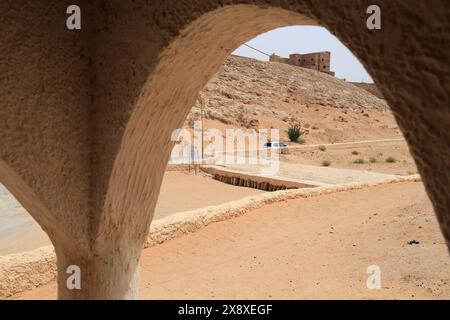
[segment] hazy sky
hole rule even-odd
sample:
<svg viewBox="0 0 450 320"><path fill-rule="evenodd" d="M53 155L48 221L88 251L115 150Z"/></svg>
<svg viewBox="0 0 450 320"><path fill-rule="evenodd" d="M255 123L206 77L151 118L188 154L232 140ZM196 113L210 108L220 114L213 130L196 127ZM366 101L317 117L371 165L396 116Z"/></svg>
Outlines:
<svg viewBox="0 0 450 320"><path fill-rule="evenodd" d="M334 71L337 78L344 78L348 81L361 82L374 82L358 60L339 40L326 29L322 27L310 26L295 26L276 29L260 35L246 43L269 54L274 53L284 57L288 57L290 53L304 53L320 51L331 51L331 71ZM266 61L268 57L245 46L240 46L233 54L244 56Z"/></svg>

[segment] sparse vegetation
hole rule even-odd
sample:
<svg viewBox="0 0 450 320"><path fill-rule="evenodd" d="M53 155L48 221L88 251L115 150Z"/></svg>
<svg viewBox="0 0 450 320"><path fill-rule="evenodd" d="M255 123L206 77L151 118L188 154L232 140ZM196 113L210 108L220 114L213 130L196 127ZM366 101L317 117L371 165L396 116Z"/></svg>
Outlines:
<svg viewBox="0 0 450 320"><path fill-rule="evenodd" d="M352 155L359 155L359 152L355 150L353 152L352 150Z"/></svg>
<svg viewBox="0 0 450 320"><path fill-rule="evenodd" d="M325 161L322 161L322 166L327 167L331 165L331 161L327 160L323 160Z"/></svg>
<svg viewBox="0 0 450 320"><path fill-rule="evenodd" d="M374 157L370 157L369 162L372 163L376 163L377 161L378 160Z"/></svg>
<svg viewBox="0 0 450 320"><path fill-rule="evenodd" d="M364 164L365 163L364 159L360 158L356 160L353 162L356 164Z"/></svg>
<svg viewBox="0 0 450 320"><path fill-rule="evenodd" d="M319 150L324 152L325 150L326 152L326 146L322 145L321 145L317 148L319 148Z"/></svg>
<svg viewBox="0 0 450 320"><path fill-rule="evenodd" d="M300 138L302 134L301 130L300 125L296 124L289 127L286 132L291 142L299 142L299 138ZM303 142L305 141L302 138Z"/></svg>
<svg viewBox="0 0 450 320"><path fill-rule="evenodd" d="M385 162L388 163L395 163L396 161L396 159L394 157L390 156L386 158Z"/></svg>

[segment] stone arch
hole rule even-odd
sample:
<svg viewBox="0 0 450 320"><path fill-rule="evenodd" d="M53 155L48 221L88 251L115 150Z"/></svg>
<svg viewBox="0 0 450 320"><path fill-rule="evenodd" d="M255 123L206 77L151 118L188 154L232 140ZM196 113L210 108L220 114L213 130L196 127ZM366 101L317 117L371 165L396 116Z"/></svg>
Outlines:
<svg viewBox="0 0 450 320"><path fill-rule="evenodd" d="M450 246L450 164L450 138L448 134L450 95L448 88L450 27L446 15L446 0L436 0L432 6L417 0L414 4L379 0L382 11L382 30L372 31L365 27L367 0L343 1L206 0L180 3L175 0L141 0L97 2L80 1L83 15L91 18L79 33L69 33L59 25L69 2L54 0L43 5L29 0L31 14L25 14L20 3L1 4L6 22L17 21L16 25L6 25L0 43L7 53L0 67L8 76L0 79L5 92L1 107L0 157L16 176L30 187L54 219L46 229L51 232L59 222L62 234L53 236L58 258L59 298L136 298L138 260L151 220L164 170L171 151L170 132L180 126L202 87L220 66L224 58L237 46L258 34L280 26L317 23L329 29L358 57L381 89L391 107L416 161L447 241ZM81 291L67 291L64 274L68 264L79 264L84 271ZM19 78L15 73L15 64L24 65L31 74ZM35 94L17 103L17 96L31 90ZM16 39L17 34L34 43ZM52 177L47 176L49 168L54 171ZM427 108L429 101L433 103L434 109ZM30 130L23 130L24 121Z"/></svg>
<svg viewBox="0 0 450 320"><path fill-rule="evenodd" d="M134 207L131 211L143 216L135 221L146 221L140 226L127 226L126 228L138 231L134 234L145 235L152 216L146 214L153 211L159 188L154 187L160 185L165 167L173 144L169 139L173 130L180 127L200 91L221 65L223 61L236 47L259 34L281 26L317 24L317 20L286 9L274 8L263 8L251 5L233 5L214 10L197 19L181 32L179 36L164 49L153 72L144 85L125 130L120 150L117 155L112 173L106 201L107 206L118 208L118 212L127 212L131 207L120 208L124 205ZM391 84L385 83L386 70L382 69L390 64L382 53L376 52L377 57L367 50L364 37L352 39L350 35L342 37L356 55L361 57L363 63L371 72L390 102L393 95ZM394 112L410 144L416 143L415 138L409 135L402 124L403 115L394 103ZM129 199L114 203L117 194L122 194ZM379 46L375 51L387 51L381 38ZM156 159L149 162L149 153ZM121 224L125 226L127 221L122 219ZM152 165L151 170L146 169L146 165ZM383 59L380 63L376 58Z"/></svg>

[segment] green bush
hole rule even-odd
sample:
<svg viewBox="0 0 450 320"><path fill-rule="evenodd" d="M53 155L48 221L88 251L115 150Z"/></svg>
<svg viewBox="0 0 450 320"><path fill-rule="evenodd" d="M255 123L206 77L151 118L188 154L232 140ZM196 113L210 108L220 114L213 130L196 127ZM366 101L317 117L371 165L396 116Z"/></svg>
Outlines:
<svg viewBox="0 0 450 320"><path fill-rule="evenodd" d="M364 159L358 158L360 159L355 160L354 163L359 164L364 164L365 163Z"/></svg>
<svg viewBox="0 0 450 320"><path fill-rule="evenodd" d="M322 145L321 145L317 148L319 148L319 150L324 152L325 150L326 152L326 146Z"/></svg>
<svg viewBox="0 0 450 320"><path fill-rule="evenodd" d="M331 165L331 162L329 160L325 160L322 162L322 166L327 167Z"/></svg>
<svg viewBox="0 0 450 320"><path fill-rule="evenodd" d="M359 155L359 152L355 150L353 152L352 150L352 155Z"/></svg>
<svg viewBox="0 0 450 320"><path fill-rule="evenodd" d="M396 159L394 157L390 156L386 158L385 162L388 163L395 163L396 161Z"/></svg>
<svg viewBox="0 0 450 320"><path fill-rule="evenodd" d="M290 127L289 127L286 132L291 142L298 142L302 134L301 129L299 125L294 125Z"/></svg>

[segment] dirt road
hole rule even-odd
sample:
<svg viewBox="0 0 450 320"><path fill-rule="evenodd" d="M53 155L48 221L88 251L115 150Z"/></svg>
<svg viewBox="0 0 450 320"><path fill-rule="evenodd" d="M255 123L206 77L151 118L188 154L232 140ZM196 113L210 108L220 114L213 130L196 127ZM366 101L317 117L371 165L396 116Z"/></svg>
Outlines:
<svg viewBox="0 0 450 320"><path fill-rule="evenodd" d="M317 298L346 299L366 298L373 299L450 299L450 259L431 207L422 184L410 182L379 186L375 187L277 203L255 210L235 219L212 224L197 232L143 251L141 263L141 284L140 299L304 299ZM369 290L366 285L368 265L378 265L381 269L381 290ZM24 299L55 298L55 282L19 296ZM407 244L414 239L419 244Z"/></svg>
<svg viewBox="0 0 450 320"><path fill-rule="evenodd" d="M187 211L209 206L216 205L239 199L248 196L264 192L256 189L237 187L219 182L203 174L196 175L183 172L172 172L168 171L165 174L157 204L155 211L154 219L160 219L177 212ZM51 244L50 240L40 227L26 211L0 183L0 255L4 255L14 253L31 250Z"/></svg>

